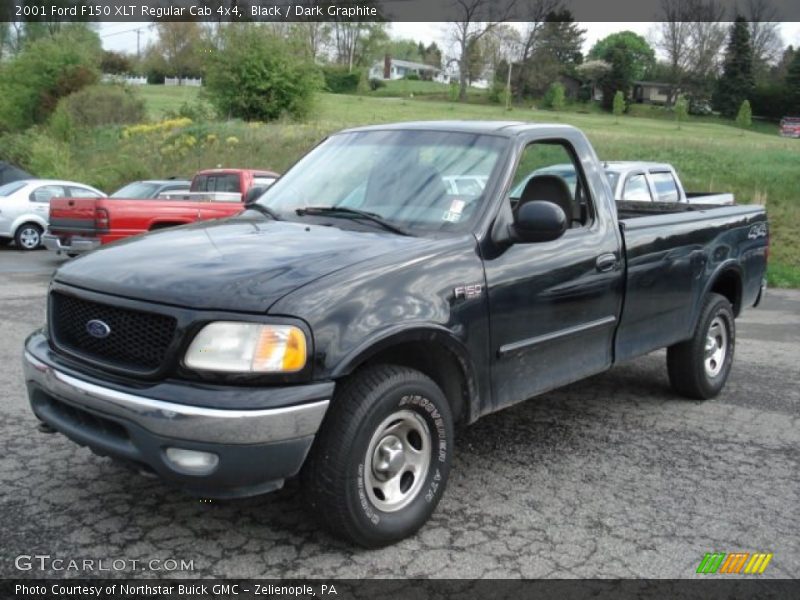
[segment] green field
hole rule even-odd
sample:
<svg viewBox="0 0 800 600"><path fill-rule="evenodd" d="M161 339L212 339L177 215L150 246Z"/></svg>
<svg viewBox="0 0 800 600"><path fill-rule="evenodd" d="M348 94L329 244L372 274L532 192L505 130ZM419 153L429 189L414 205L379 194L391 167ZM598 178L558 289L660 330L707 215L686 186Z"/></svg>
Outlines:
<svg viewBox="0 0 800 600"><path fill-rule="evenodd" d="M434 119L497 119L571 124L584 130L603 160L649 160L671 162L678 170L687 189L694 191L732 191L740 203L758 202L766 205L771 219L772 243L770 265L770 285L800 288L800 168L800 140L780 138L774 125L762 125L755 131L744 132L715 118L692 118L679 129L670 119L622 116L617 124L611 115L593 112L551 112L516 106L509 111L500 106L483 104L464 104L431 100L429 95L416 92L414 97L376 97L373 92L366 96L321 94L311 118L305 123L284 122L270 123L213 122L192 124L180 135L171 137L169 146L153 137L120 141L118 133L107 133L73 148L73 164L85 169L87 181L109 188L133 178L188 174L197 168L221 164L285 169L311 145L330 132L349 126L396 121ZM197 88L168 88L148 85L142 89L152 119L199 101ZM391 83L432 88L431 82L401 81Z"/></svg>

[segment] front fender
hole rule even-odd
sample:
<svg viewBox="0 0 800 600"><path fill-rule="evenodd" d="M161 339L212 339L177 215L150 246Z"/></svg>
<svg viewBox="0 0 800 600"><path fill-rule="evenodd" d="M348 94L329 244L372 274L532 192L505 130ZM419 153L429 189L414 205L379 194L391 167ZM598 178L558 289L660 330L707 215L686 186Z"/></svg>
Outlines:
<svg viewBox="0 0 800 600"><path fill-rule="evenodd" d="M466 382L469 393L469 406L467 407L470 417L477 416L480 412L479 389L475 368L468 349L454 333L441 325L429 323L420 323L416 324L399 324L377 331L343 357L330 373L334 379L348 375L359 366L383 351L399 345L411 342L419 342L432 345L437 345L449 351L456 359Z"/></svg>

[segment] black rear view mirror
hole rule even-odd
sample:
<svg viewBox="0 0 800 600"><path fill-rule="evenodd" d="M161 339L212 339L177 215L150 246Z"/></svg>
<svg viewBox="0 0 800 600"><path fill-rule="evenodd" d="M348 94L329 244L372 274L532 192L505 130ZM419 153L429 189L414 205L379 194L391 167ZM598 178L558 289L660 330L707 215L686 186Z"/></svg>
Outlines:
<svg viewBox="0 0 800 600"><path fill-rule="evenodd" d="M528 201L519 207L512 228L512 238L513 242L529 243L542 242L554 240L562 236L567 228L567 219L564 210L556 204L548 201Z"/></svg>

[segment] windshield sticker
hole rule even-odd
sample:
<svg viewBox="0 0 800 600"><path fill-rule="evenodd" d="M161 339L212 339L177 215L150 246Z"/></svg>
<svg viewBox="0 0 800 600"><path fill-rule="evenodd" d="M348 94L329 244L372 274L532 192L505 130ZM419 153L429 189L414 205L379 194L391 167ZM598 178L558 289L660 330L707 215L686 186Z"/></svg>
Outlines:
<svg viewBox="0 0 800 600"><path fill-rule="evenodd" d="M451 204L448 210L443 214L443 220L449 222L456 222L460 221L465 204L463 200L458 199L454 199Z"/></svg>

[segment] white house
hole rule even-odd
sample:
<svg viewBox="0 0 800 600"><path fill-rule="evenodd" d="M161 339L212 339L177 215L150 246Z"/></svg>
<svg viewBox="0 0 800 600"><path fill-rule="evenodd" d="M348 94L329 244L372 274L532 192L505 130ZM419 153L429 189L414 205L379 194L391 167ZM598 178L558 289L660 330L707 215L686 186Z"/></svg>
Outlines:
<svg viewBox="0 0 800 600"><path fill-rule="evenodd" d="M369 79L376 79L393 80L402 79L410 75L415 75L424 80L441 80L442 70L431 65L398 59L393 58L387 55L382 62L378 62L374 63L369 72Z"/></svg>

